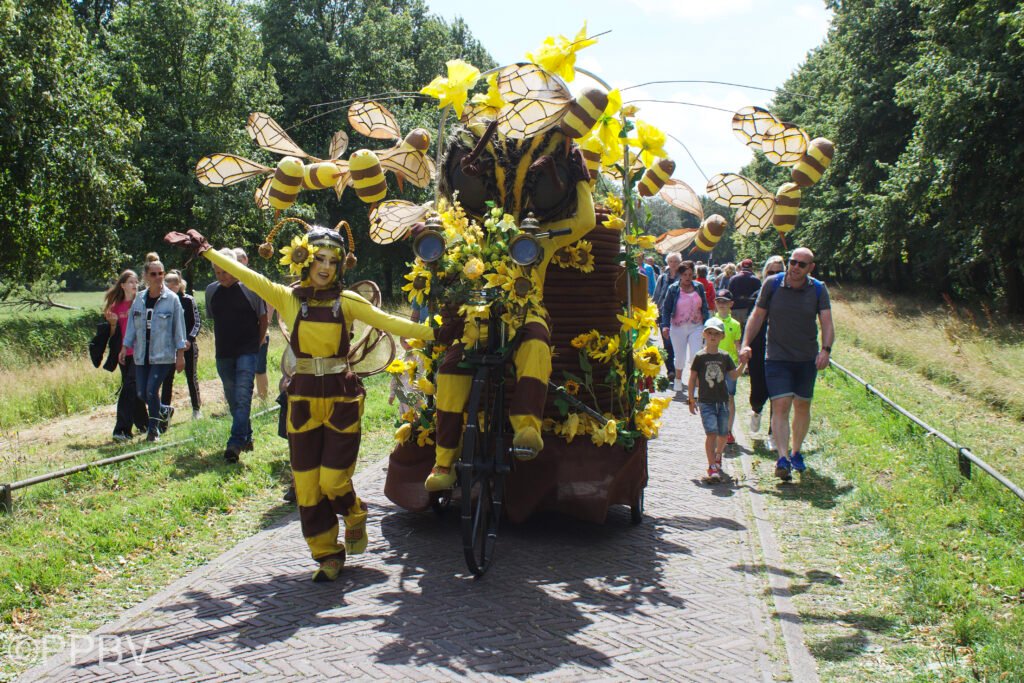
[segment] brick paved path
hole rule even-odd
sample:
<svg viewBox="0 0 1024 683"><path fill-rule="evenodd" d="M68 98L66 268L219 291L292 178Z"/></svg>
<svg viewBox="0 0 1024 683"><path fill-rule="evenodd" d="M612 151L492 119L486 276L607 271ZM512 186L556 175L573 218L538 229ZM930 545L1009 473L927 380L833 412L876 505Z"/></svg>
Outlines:
<svg viewBox="0 0 1024 683"><path fill-rule="evenodd" d="M353 559L337 583L314 585L309 580L311 566L295 515L244 542L209 565L189 575L93 635L94 648L65 652L26 674L24 680L149 680L320 679L449 680L454 679L767 681L778 675L768 657L768 621L761 583L742 568L755 565L743 495L737 485L709 488L698 483L704 464L701 424L677 401L666 414L662 436L650 445L646 519L640 526L630 526L628 509L614 509L603 527L548 515L516 528L507 524L500 533L497 564L482 581L470 578L463 565L457 515L412 514L398 509L384 499L382 465L375 465L357 477L358 489L371 507L370 547L365 555Z"/></svg>

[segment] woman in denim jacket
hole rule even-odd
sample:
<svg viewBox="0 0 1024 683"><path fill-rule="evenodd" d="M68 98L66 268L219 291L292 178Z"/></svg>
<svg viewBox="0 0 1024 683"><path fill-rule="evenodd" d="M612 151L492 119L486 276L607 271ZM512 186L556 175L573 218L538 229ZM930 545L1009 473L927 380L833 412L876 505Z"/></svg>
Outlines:
<svg viewBox="0 0 1024 683"><path fill-rule="evenodd" d="M171 371L181 372L184 367L184 350L186 345L184 315L179 297L163 285L164 267L160 260L146 263L144 274L149 287L137 295L130 309L120 359L123 364L127 349L132 349L135 361L136 385L139 396L148 405L149 419L147 441L157 441L159 435L167 426L173 413L173 407L160 403L160 388L163 381Z"/></svg>

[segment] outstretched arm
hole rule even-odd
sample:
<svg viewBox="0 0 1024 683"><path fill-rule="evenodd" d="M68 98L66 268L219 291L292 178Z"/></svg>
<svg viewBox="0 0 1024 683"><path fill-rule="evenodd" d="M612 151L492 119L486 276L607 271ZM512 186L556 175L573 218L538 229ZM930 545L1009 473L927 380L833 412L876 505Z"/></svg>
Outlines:
<svg viewBox="0 0 1024 683"><path fill-rule="evenodd" d="M228 272L244 284L261 298L286 314L286 319L291 319L294 315L298 308L297 300L290 288L272 281L235 260L225 256L214 249L209 249L201 255L221 269Z"/></svg>
<svg viewBox="0 0 1024 683"><path fill-rule="evenodd" d="M407 319L392 315L374 306L360 295L350 291L344 291L342 295L343 309L346 319L359 320L367 324L403 338L412 338L430 341L435 340L434 329L428 325L415 323Z"/></svg>

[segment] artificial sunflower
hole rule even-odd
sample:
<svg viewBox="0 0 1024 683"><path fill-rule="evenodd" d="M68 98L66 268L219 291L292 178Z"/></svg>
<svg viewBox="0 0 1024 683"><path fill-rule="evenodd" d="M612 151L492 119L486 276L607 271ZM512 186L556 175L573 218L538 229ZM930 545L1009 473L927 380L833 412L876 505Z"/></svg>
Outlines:
<svg viewBox="0 0 1024 683"><path fill-rule="evenodd" d="M565 389L566 393L572 396L578 396L580 389L579 383L573 380L567 380L565 383L563 388Z"/></svg>
<svg viewBox="0 0 1024 683"><path fill-rule="evenodd" d="M279 262L282 265L288 266L289 270L293 275L301 276L302 271L312 263L314 257L318 250L318 247L309 245L307 234L293 238L292 243L281 248L280 252L283 256Z"/></svg>
<svg viewBox="0 0 1024 683"><path fill-rule="evenodd" d="M593 359L598 361L611 363L616 355L618 354L620 345L618 336L612 336L606 338L599 349L590 354Z"/></svg>
<svg viewBox="0 0 1024 683"><path fill-rule="evenodd" d="M580 240L573 251L573 265L579 270L584 273L590 273L594 271L595 260L592 251L592 243L585 240Z"/></svg>
<svg viewBox="0 0 1024 683"><path fill-rule="evenodd" d="M408 300L419 305L424 305L426 298L430 293L432 275L431 271L425 268L420 260L417 258L414 262L412 270L403 277L409 282L402 287L402 291L408 292Z"/></svg>
<svg viewBox="0 0 1024 683"><path fill-rule="evenodd" d="M649 346L638 352L634 352L634 360L636 368L646 377L657 377L661 371L662 358L660 352L656 346Z"/></svg>

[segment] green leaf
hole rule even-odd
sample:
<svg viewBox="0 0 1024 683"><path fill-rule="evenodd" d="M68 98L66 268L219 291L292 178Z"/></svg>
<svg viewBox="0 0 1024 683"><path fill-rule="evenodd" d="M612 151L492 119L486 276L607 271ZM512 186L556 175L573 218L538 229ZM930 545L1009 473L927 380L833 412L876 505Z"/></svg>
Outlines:
<svg viewBox="0 0 1024 683"><path fill-rule="evenodd" d="M559 411L559 412L564 418L568 413L568 403L562 398L556 398L553 402L555 406Z"/></svg>

